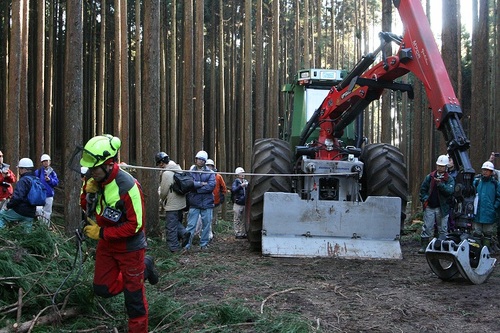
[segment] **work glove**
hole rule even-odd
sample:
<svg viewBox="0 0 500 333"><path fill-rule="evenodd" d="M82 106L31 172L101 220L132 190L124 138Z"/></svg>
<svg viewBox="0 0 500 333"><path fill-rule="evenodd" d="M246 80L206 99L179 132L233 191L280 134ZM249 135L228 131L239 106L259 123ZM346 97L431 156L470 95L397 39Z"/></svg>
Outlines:
<svg viewBox="0 0 500 333"><path fill-rule="evenodd" d="M88 179L85 185L85 192L88 193L97 193L99 190L99 184L93 178L89 178L91 179Z"/></svg>
<svg viewBox="0 0 500 333"><path fill-rule="evenodd" d="M101 228L99 227L95 221L90 218L87 217L87 220L90 225L85 226L83 230L86 236L92 239L97 240L99 239L100 231Z"/></svg>

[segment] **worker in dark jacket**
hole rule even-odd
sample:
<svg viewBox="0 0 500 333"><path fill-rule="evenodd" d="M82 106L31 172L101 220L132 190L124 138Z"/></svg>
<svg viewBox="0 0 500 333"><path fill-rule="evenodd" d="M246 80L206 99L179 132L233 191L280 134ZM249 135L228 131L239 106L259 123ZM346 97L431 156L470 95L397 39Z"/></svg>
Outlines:
<svg viewBox="0 0 500 333"><path fill-rule="evenodd" d="M195 189L191 192L187 194L187 198L189 206L189 210L187 218L187 232L191 234L188 244L183 248L188 251L191 247L193 237L199 217L201 216L202 222L202 229L200 243L201 250L207 250L210 239L212 217L214 205L214 199L213 192L216 184L215 173L205 165L208 158L207 152L203 151L199 151L195 157L195 164L191 168L191 174L194 180Z"/></svg>
<svg viewBox="0 0 500 333"><path fill-rule="evenodd" d="M443 240L448 232L448 216L450 208L450 198L454 191L455 181L446 171L449 160L446 155L440 155L436 162L436 170L427 175L421 185L420 190L420 201L422 202L424 210L424 222L421 235L421 247L417 253L424 254L430 238L434 232L434 226L437 222L439 238Z"/></svg>
<svg viewBox="0 0 500 333"><path fill-rule="evenodd" d="M30 204L27 197L31 187L31 181L35 176L33 171L34 165L32 160L28 158L22 158L18 164L18 170L20 177L17 183L11 199L6 206L7 210L0 211L0 228L4 228L7 222L18 222L22 224L26 232L31 232L32 228L33 220L35 216L36 206Z"/></svg>
<svg viewBox="0 0 500 333"><path fill-rule="evenodd" d="M248 182L245 178L244 171L243 167L237 167L235 170L236 177L233 182L231 192L231 196L233 203L233 226L236 239L242 239L247 238L243 217L245 206Z"/></svg>

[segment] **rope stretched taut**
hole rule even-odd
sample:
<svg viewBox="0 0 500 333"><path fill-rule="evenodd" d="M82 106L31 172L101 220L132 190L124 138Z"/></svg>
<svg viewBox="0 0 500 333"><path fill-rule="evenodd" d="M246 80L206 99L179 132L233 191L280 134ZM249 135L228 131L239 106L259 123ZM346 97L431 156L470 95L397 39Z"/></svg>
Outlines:
<svg viewBox="0 0 500 333"><path fill-rule="evenodd" d="M248 176L262 176L285 177L300 177L321 176L330 176L334 173L330 173L298 174L274 174L252 173L244 172L243 175ZM121 168L128 169L135 169L152 170L159 171L182 172L205 173L213 172L211 171L184 170L170 170L162 168L156 167L149 167L133 165L127 165L120 165ZM347 173L335 173L335 175L340 176L352 176L358 174L355 172L349 172ZM217 171L217 173L224 175L237 175L233 172L225 172Z"/></svg>

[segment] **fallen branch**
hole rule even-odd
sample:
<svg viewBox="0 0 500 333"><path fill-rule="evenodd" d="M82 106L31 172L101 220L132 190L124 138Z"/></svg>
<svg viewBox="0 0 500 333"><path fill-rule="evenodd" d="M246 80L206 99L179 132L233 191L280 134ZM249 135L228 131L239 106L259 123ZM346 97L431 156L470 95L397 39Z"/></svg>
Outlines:
<svg viewBox="0 0 500 333"><path fill-rule="evenodd" d="M23 302L22 304L23 298L23 289L21 288L19 288L18 297L18 303L17 301L18 306L17 310L16 323L17 323L20 321L22 312L22 308Z"/></svg>
<svg viewBox="0 0 500 333"><path fill-rule="evenodd" d="M243 323L229 324L226 325L218 326L211 328L206 329L199 331L202 333L204 333L212 331L221 330L227 328L239 327L244 326L248 326L255 325L255 323L251 322L247 322Z"/></svg>
<svg viewBox="0 0 500 333"><path fill-rule="evenodd" d="M101 331L105 329L108 329L108 326L106 325L100 325L93 328L88 329L76 330L75 333L87 333L92 332Z"/></svg>
<svg viewBox="0 0 500 333"><path fill-rule="evenodd" d="M17 333L25 333L29 331L32 326L33 322L40 325L45 325L50 324L54 322L59 322L59 320L74 317L78 315L79 311L75 308L71 308L64 312L60 313L55 313L37 318L20 324L17 323L13 325ZM6 328L0 329L0 333L7 333L12 332L12 329L10 327Z"/></svg>
<svg viewBox="0 0 500 333"><path fill-rule="evenodd" d="M44 312L48 309L54 306L50 305L40 311L31 322L31 324L27 332L30 333L31 333L35 325L43 312ZM56 314L58 314L57 312Z"/></svg>
<svg viewBox="0 0 500 333"><path fill-rule="evenodd" d="M262 315L264 307L264 306L267 301L268 300L273 297L277 295L289 292L296 290L303 290L306 288L300 287L296 287L294 288L290 288L282 291L276 292L272 294L265 298L261 304L261 308L260 311Z"/></svg>

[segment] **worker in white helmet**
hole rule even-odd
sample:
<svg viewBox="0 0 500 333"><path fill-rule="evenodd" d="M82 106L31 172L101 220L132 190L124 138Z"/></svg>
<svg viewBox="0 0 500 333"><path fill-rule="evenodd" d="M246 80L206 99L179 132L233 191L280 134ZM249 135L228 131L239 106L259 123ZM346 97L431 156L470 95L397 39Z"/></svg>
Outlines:
<svg viewBox="0 0 500 333"><path fill-rule="evenodd" d="M424 210L424 222L421 235L421 247L417 253L424 254L430 239L434 233L434 224L437 223L438 229L438 234L440 239L444 239L448 231L448 218L450 207L450 199L454 191L455 181L446 171L450 159L445 155L440 155L436 162L436 169L426 176L420 187L420 201L422 202Z"/></svg>
<svg viewBox="0 0 500 333"><path fill-rule="evenodd" d="M59 180L57 174L51 166L51 157L47 154L42 154L40 160L42 166L35 171L35 175L39 178L46 189L47 196L46 201L44 206L37 207L38 213L44 216L48 224L51 217L53 204L54 194L54 188L59 184Z"/></svg>
<svg viewBox="0 0 500 333"><path fill-rule="evenodd" d="M244 175L245 171L242 167L237 167L235 170L236 177L232 184L231 191L231 199L233 203L233 226L236 239L243 239L247 237L243 217L244 211L247 194L248 181L246 180Z"/></svg>
<svg viewBox="0 0 500 333"><path fill-rule="evenodd" d="M493 251L491 245L491 237L493 236L496 219L496 214L500 206L500 187L498 181L494 176L494 166L492 162L486 160L481 167L481 176L475 178L473 184L476 189L475 207L475 215L473 225L473 236L479 240L483 246L487 246L491 253Z"/></svg>
<svg viewBox="0 0 500 333"><path fill-rule="evenodd" d="M500 241L500 214L497 215L499 215L497 218L497 241L494 245L497 251L500 251L500 244L497 243ZM494 163L496 157L500 157L500 153L493 152L492 151L489 159L489 163L490 162ZM494 172L492 176L498 181L500 181L500 170L496 169L494 169Z"/></svg>
<svg viewBox="0 0 500 333"><path fill-rule="evenodd" d="M205 165L208 158L208 153L202 150L197 153L195 157L195 164L190 168L194 183L194 189L186 195L189 206L189 210L187 218L187 230L191 236L188 243L183 247L186 251L191 249L192 241L199 218L201 215L202 223L202 228L200 240L200 249L207 252L210 239L211 225L214 203L213 191L216 184L215 173Z"/></svg>
<svg viewBox="0 0 500 333"><path fill-rule="evenodd" d="M26 233L30 233L32 229L33 220L35 216L36 206L31 204L28 198L28 193L30 192L31 184L34 179L34 175L33 171L34 167L33 161L29 158L21 158L17 166L19 178L10 201L6 205L6 209L2 209L0 212L0 229L6 227L9 223L17 222L21 225Z"/></svg>

